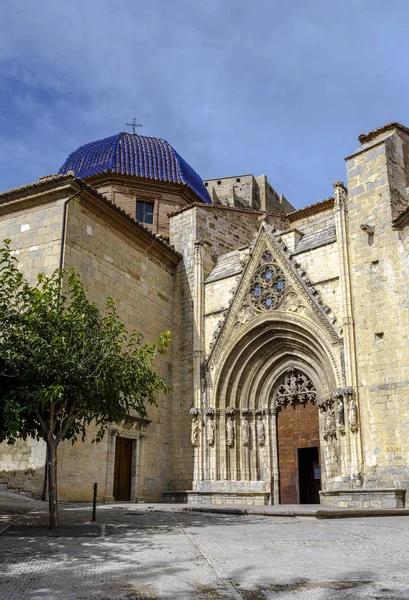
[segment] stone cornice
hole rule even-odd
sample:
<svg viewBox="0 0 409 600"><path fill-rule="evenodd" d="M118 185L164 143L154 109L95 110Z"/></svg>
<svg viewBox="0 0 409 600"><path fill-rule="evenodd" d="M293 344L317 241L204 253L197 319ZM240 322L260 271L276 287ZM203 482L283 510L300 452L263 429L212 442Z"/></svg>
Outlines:
<svg viewBox="0 0 409 600"><path fill-rule="evenodd" d="M283 213L262 211L249 208L241 208L229 206L218 204L207 204L200 202L196 202L192 204L184 207L174 212L169 215L169 217L176 216L194 207L198 207L207 210L215 211L216 210L229 211L233 211L239 213L253 214L255 216L265 215L267 216L278 217L284 220L286 219L288 215Z"/></svg>
<svg viewBox="0 0 409 600"><path fill-rule="evenodd" d="M179 183L173 183L157 180L148 179L143 177L132 176L108 171L104 173L83 179L84 182L91 186L110 185L120 185L129 187L141 192L142 194L147 193L158 194L169 193L180 197L191 205L195 203L202 204L206 203L198 201L198 197L187 184Z"/></svg>

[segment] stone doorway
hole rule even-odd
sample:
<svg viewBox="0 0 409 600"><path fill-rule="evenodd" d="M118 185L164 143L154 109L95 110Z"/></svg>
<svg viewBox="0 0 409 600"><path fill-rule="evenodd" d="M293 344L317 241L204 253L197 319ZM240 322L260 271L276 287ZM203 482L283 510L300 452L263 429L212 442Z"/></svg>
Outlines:
<svg viewBox="0 0 409 600"><path fill-rule="evenodd" d="M128 438L116 437L115 458L113 496L115 501L131 501L132 477L133 452L135 440Z"/></svg>
<svg viewBox="0 0 409 600"><path fill-rule="evenodd" d="M277 389L275 406L277 411L276 416L279 483L279 497L282 504L319 503L319 491L321 482L319 468L319 454L320 450L319 433L319 419L316 392L311 383L306 376L292 369L285 379L284 384Z"/></svg>

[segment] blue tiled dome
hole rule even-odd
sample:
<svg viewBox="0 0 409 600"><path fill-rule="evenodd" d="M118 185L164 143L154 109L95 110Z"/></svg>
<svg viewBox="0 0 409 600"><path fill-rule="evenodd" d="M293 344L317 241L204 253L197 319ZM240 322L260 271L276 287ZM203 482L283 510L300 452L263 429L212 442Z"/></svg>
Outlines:
<svg viewBox="0 0 409 600"><path fill-rule="evenodd" d="M81 146L70 155L59 171L59 174L65 174L70 170L74 171L75 177L84 178L107 172L112 172L174 183L185 184L202 200L207 203L212 202L201 178L186 162L167 141L159 138L154 138L121 132L116 135Z"/></svg>

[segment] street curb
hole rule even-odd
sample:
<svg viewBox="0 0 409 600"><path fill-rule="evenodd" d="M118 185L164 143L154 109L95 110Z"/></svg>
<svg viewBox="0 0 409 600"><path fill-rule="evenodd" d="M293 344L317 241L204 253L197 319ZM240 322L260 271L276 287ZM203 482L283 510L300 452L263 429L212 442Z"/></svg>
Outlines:
<svg viewBox="0 0 409 600"><path fill-rule="evenodd" d="M318 510L314 512L302 511L280 511L275 512L267 511L256 511L249 508L238 508L228 507L224 508L214 507L184 507L181 511L219 514L264 516L271 517L307 517L319 519L361 518L364 517L401 516L409 516L409 509L356 509L334 510Z"/></svg>
<svg viewBox="0 0 409 600"><path fill-rule="evenodd" d="M324 510L319 510L314 514L315 518L320 519L343 518L373 517L390 516L409 516L409 509L368 509L370 510L362 509L350 509L345 511L339 510L330 511Z"/></svg>

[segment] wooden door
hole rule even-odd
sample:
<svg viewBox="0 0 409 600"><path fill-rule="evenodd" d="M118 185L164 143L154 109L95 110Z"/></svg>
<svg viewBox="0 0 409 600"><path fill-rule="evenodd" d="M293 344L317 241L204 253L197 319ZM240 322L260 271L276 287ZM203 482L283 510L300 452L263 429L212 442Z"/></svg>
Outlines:
<svg viewBox="0 0 409 600"><path fill-rule="evenodd" d="M302 500L300 496L299 449L316 447L314 460L307 452L305 459L307 465L303 469L303 477L302 481L304 486L307 471L312 473L312 462L318 460L319 446L319 434L318 407L314 403L286 405L277 414L277 434L280 489L280 504L297 504L305 502L304 490ZM314 503L319 502L315 493ZM317 482L310 484L316 486Z"/></svg>
<svg viewBox="0 0 409 600"><path fill-rule="evenodd" d="M115 501L127 501L131 500L132 461L133 455L133 440L125 438L117 437L116 439L115 460L114 483L114 488L113 493Z"/></svg>

